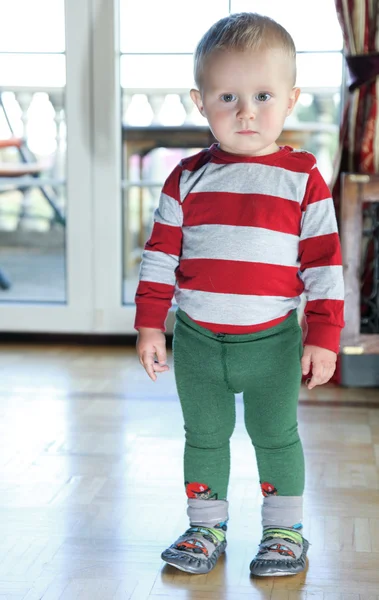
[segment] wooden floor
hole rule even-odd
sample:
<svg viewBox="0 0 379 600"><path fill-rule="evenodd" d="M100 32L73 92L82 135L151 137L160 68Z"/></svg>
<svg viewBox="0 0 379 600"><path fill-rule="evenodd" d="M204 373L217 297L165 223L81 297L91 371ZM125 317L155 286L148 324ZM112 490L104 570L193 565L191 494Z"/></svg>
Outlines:
<svg viewBox="0 0 379 600"><path fill-rule="evenodd" d="M183 446L182 425L172 371L153 384L140 368L132 349L121 348L6 344L0 346L1 375L0 380L0 600L161 600L165 599L220 600L270 599L275 600L379 600L379 390L346 390L339 388L319 388L310 393L302 389L299 416L308 472L305 500L305 531L311 542L308 571L296 577L250 579L248 566L260 539L260 495L253 453L243 426L241 398L237 397L238 422L232 441L232 473L229 499L231 503L227 553L212 573L202 576L190 576L163 565L159 554L187 525L181 471Z"/></svg>

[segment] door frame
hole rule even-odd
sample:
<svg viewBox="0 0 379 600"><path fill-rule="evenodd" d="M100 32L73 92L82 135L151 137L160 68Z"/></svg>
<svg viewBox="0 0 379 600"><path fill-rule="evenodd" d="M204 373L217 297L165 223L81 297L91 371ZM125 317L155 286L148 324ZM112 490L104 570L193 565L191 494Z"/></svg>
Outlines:
<svg viewBox="0 0 379 600"><path fill-rule="evenodd" d="M84 332L93 330L94 318L93 307L92 201L92 61L91 0L65 0L66 71L65 106L67 129L67 148L66 181L67 207L65 256L66 274L66 303L28 302L1 302L0 307L0 331L71 332Z"/></svg>

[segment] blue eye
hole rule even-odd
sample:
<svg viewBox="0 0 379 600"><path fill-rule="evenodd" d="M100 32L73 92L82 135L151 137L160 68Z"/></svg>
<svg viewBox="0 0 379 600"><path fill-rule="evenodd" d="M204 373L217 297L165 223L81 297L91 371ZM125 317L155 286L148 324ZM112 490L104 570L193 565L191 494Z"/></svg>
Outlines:
<svg viewBox="0 0 379 600"><path fill-rule="evenodd" d="M228 103L232 102L236 100L236 96L234 94L230 94L230 93L228 94L224 94L221 96L221 100L224 102Z"/></svg>
<svg viewBox="0 0 379 600"><path fill-rule="evenodd" d="M256 95L256 99L260 102L267 102L271 97L272 96L268 93L260 93Z"/></svg>

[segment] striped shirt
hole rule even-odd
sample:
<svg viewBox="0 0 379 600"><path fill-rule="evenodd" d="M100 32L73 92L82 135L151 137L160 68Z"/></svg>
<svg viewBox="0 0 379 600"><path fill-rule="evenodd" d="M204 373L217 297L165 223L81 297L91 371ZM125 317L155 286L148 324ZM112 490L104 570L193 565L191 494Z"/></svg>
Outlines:
<svg viewBox="0 0 379 600"><path fill-rule="evenodd" d="M178 306L198 324L216 333L243 334L263 330L280 323L299 305L302 292L306 294L305 312L308 330L305 342L338 352L340 333L343 326L343 302L344 294L340 246L333 202L330 192L317 167L315 158L312 154L285 146L275 153L257 157L245 157L226 153L215 144L208 149L181 161L164 183L151 236L144 249L136 298L136 313L135 328L148 327L162 330L174 295Z"/></svg>

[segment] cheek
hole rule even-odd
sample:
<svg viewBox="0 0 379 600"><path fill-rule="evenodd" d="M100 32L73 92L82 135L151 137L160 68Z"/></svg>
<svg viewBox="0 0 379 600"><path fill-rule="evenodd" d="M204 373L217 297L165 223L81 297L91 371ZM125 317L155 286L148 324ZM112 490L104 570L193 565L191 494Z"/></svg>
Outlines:
<svg viewBox="0 0 379 600"><path fill-rule="evenodd" d="M261 121L267 128L274 129L278 127L280 128L284 122L285 116L281 110L269 109L265 111L262 111L261 116Z"/></svg>
<svg viewBox="0 0 379 600"><path fill-rule="evenodd" d="M209 117L209 121L213 126L222 128L224 124L228 123L232 117L232 115L231 111L225 110L215 110L210 113Z"/></svg>

